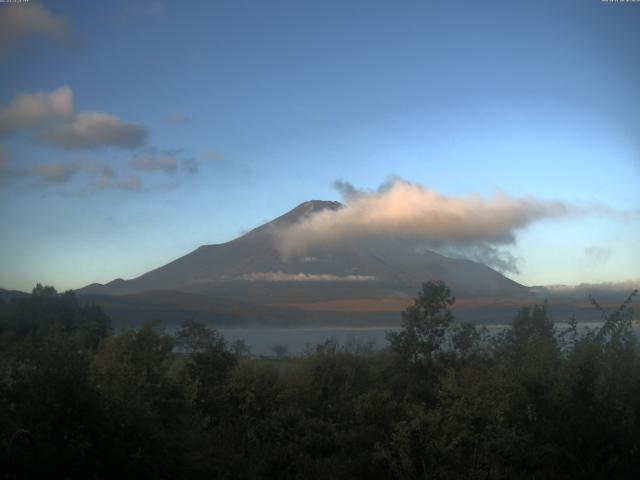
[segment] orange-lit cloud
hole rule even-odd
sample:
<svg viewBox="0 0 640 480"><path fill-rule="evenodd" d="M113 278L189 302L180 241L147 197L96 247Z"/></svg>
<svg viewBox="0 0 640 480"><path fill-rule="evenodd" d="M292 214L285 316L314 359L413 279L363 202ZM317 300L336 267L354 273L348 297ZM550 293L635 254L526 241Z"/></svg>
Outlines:
<svg viewBox="0 0 640 480"><path fill-rule="evenodd" d="M315 247L330 245L338 242L377 237L408 238L428 247L466 250L477 255L492 256L494 265L508 270L512 267L509 260L502 259L503 265L495 265L501 257L494 247L514 243L516 231L542 219L565 216L573 209L565 203L541 201L533 198L516 198L498 192L487 199L478 195L458 196L446 196L434 190L420 186L398 178L393 178L376 192L362 192L344 181L336 184L345 197L346 207L336 210L324 210L311 215L294 224L275 232L282 252L285 256L300 255Z"/></svg>
<svg viewBox="0 0 640 480"><path fill-rule="evenodd" d="M0 135L4 135L19 131L33 128L54 120L71 120L74 116L73 95L71 89L66 85L50 92L23 93L18 95L5 107L0 106Z"/></svg>

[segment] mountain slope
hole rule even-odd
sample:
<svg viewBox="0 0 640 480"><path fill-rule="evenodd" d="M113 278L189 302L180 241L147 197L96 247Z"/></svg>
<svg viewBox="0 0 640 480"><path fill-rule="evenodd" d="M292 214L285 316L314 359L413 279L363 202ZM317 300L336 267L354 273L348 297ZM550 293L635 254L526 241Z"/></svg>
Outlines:
<svg viewBox="0 0 640 480"><path fill-rule="evenodd" d="M529 289L507 278L486 266L472 261L448 258L431 251L417 248L417 244L399 239L371 239L364 241L349 241L308 251L303 255L284 257L280 253L275 232L321 210L343 208L339 202L310 201L232 241L216 245L206 245L170 263L130 280L117 279L105 285L93 284L78 291L82 294L129 295L150 291L170 291L214 297L256 305L282 306L320 310L323 302L327 305L337 302L343 306L353 302L375 305L395 299L406 305L420 287L421 282L431 279L444 279L457 297L528 297Z"/></svg>
<svg viewBox="0 0 640 480"><path fill-rule="evenodd" d="M24 298L29 296L29 293L24 292L15 290L8 290L0 288L0 300L3 301L9 301L15 298Z"/></svg>

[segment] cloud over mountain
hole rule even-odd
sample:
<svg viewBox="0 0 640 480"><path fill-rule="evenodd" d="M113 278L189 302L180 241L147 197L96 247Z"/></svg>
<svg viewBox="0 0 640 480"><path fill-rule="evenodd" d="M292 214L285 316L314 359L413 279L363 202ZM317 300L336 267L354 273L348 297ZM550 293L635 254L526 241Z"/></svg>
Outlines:
<svg viewBox="0 0 640 480"><path fill-rule="evenodd" d="M366 275L346 275L322 274L310 274L301 272L297 273L286 273L279 271L274 272L259 272L244 274L237 277L236 280L256 281L279 282L352 282L371 281L376 280L376 276Z"/></svg>
<svg viewBox="0 0 640 480"><path fill-rule="evenodd" d="M489 264L506 269L514 268L512 260L496 251L496 247L514 243L516 231L542 219L565 216L571 212L571 206L561 202L547 202L529 198L515 198L499 192L486 199L478 195L458 196L446 196L434 190L420 186L398 178L393 178L374 192L358 190L346 182L340 182L336 185L345 198L346 206L340 209L320 211L276 232L281 250L285 255L300 254L314 247L330 245L339 242L379 236L411 239L429 248L447 248L459 251L475 252L475 257L490 256Z"/></svg>

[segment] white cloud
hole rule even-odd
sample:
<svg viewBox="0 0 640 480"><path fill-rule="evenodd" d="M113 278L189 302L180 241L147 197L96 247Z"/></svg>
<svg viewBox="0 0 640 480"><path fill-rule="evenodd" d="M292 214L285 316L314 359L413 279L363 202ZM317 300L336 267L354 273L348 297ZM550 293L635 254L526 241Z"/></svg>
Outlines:
<svg viewBox="0 0 640 480"><path fill-rule="evenodd" d="M30 37L40 37L57 40L63 39L70 33L70 27L68 21L62 17L55 15L42 5L34 2L26 2L24 3L8 3L0 7L0 53L9 50L18 42Z"/></svg>
<svg viewBox="0 0 640 480"><path fill-rule="evenodd" d="M0 107L0 135L33 128L54 120L70 120L74 117L73 94L69 86L63 86L51 92L24 93L17 95L7 107Z"/></svg>
<svg viewBox="0 0 640 480"><path fill-rule="evenodd" d="M591 289L612 291L619 292L630 292L636 289L640 288L640 279L632 279L615 282L581 283L576 285L566 285L562 284L552 285L546 285L531 287L537 290L543 291L544 290L561 292L565 291L582 290L586 290Z"/></svg>
<svg viewBox="0 0 640 480"><path fill-rule="evenodd" d="M427 249L434 250L443 255L452 258L460 258L475 261L489 266L503 273L519 273L518 265L518 259L512 254L497 246L484 242L479 242L475 243L467 243L460 245L449 244L441 245L429 245Z"/></svg>
<svg viewBox="0 0 640 480"><path fill-rule="evenodd" d="M346 182L340 182L337 186L345 195L346 206L337 210L322 210L303 219L299 222L274 232L279 241L280 249L285 256L299 255L315 247L329 245L340 242L378 236L410 239L434 249L446 247L474 253L477 260L484 260L495 267L512 268L510 258L496 251L496 246L514 243L516 231L542 219L565 216L572 213L572 207L561 202L546 202L530 198L514 198L498 192L487 199L477 195L459 196L446 196L434 190L417 185L398 178L393 178L374 192L359 191Z"/></svg>
<svg viewBox="0 0 640 480"><path fill-rule="evenodd" d="M67 150L88 149L107 147L115 147L125 149L135 148L141 145L146 141L147 131L145 127L138 123L125 122L113 116L98 112L84 112L77 115L71 123L65 124L50 128L40 133L38 137L41 141Z"/></svg>
<svg viewBox="0 0 640 480"><path fill-rule="evenodd" d="M351 275L341 276L329 274L317 274L295 273L293 274L281 272L257 272L255 273L244 274L237 277L238 280L276 282L352 282L371 281L376 280L376 276L360 275Z"/></svg>
<svg viewBox="0 0 640 480"><path fill-rule="evenodd" d="M562 216L569 213L570 207L560 202L544 202L529 198L513 198L503 194L495 194L487 199L474 195L463 197L444 196L436 191L398 179L393 179L377 192L371 193L360 192L347 198L347 205L341 209L320 211L287 228L281 235L283 247L289 250L303 249L308 246L326 244L345 239L373 235L403 236L434 242L447 242L462 243L480 241L495 243L513 243L515 231L543 218Z"/></svg>

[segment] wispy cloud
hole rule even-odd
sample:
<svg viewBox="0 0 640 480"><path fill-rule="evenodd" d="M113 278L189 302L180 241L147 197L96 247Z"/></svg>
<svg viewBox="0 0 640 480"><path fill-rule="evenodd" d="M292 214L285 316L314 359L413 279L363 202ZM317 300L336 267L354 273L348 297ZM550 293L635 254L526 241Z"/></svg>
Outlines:
<svg viewBox="0 0 640 480"><path fill-rule="evenodd" d="M220 152L218 150L212 149L208 149L204 154L202 157L203 161L223 161L224 159L224 155Z"/></svg>
<svg viewBox="0 0 640 480"><path fill-rule="evenodd" d="M173 112L165 117L165 120L169 123L177 125L182 125L191 123L191 119L185 114L181 112Z"/></svg>
<svg viewBox="0 0 640 480"><path fill-rule="evenodd" d="M515 268L513 260L498 251L497 247L514 243L516 232L539 220L566 216L572 212L572 207L562 202L550 202L529 198L514 198L499 192L486 199L478 195L458 196L446 196L434 190L420 186L398 178L392 178L375 191L361 191L346 182L339 182L335 185L345 198L346 206L338 210L323 210L276 232L282 253L286 256L303 254L314 247L363 238L381 236L410 239L434 249L448 248L474 255L478 259L496 267L509 270Z"/></svg>
<svg viewBox="0 0 640 480"><path fill-rule="evenodd" d="M72 120L74 116L73 95L70 87L65 85L55 90L48 92L23 93L18 95L5 107L0 107L0 136L24 130L29 130L55 120L67 121Z"/></svg>
<svg viewBox="0 0 640 480"><path fill-rule="evenodd" d="M116 19L120 21L125 21L137 18L147 18L160 17L165 14L165 6L163 2L156 0L134 0L126 3L125 7L122 9Z"/></svg>
<svg viewBox="0 0 640 480"><path fill-rule="evenodd" d="M110 166L102 164L86 159L75 160L72 165L75 170L82 171L90 178L89 190L94 191L99 191L112 189L116 189L136 192L141 190L142 185L139 177L134 175L118 175Z"/></svg>
<svg viewBox="0 0 640 480"><path fill-rule="evenodd" d="M34 174L40 177L50 183L66 183L77 170L71 166L60 163L49 163L34 166L32 170Z"/></svg>
<svg viewBox="0 0 640 480"><path fill-rule="evenodd" d="M588 261L592 266L600 266L605 263L610 259L612 253L610 247L589 246L584 249L584 254Z"/></svg>
<svg viewBox="0 0 640 480"><path fill-rule="evenodd" d="M204 155L191 157L185 156L183 149L166 149L150 146L136 152L131 158L129 162L130 167L136 171L149 173L154 172L163 172L167 174L176 175L184 174L193 175L199 173L204 164L208 162L218 161L222 159L221 154L216 151L212 150L207 151Z"/></svg>
<svg viewBox="0 0 640 480"><path fill-rule="evenodd" d="M347 201L358 196L361 193L349 182L339 179L334 182L334 187L342 196L345 201Z"/></svg>
<svg viewBox="0 0 640 480"><path fill-rule="evenodd" d="M181 163L182 168L189 174L197 174L200 170L203 165L208 162L220 162L224 160L224 158L222 154L216 150L212 149L208 149L204 154L199 157L196 157L183 160Z"/></svg>
<svg viewBox="0 0 640 480"><path fill-rule="evenodd" d="M141 183L139 177L133 175L129 175L124 177L118 182L117 187L121 189L133 191L139 191L141 187Z"/></svg>
<svg viewBox="0 0 640 480"><path fill-rule="evenodd" d="M66 39L70 32L70 24L66 19L51 12L44 6L35 2L7 3L0 8L0 54L6 52L20 42L32 37L39 37L56 40Z"/></svg>
<svg viewBox="0 0 640 480"><path fill-rule="evenodd" d="M120 190L135 192L139 192L142 187L141 179L135 175L117 175L110 167L103 166L98 169L96 173L92 175L92 181L89 186L89 191Z"/></svg>
<svg viewBox="0 0 640 480"><path fill-rule="evenodd" d="M138 123L125 122L111 115L98 112L84 112L77 115L72 122L47 129L38 134L38 139L45 143L69 150L91 149L107 147L115 147L123 149L129 149L138 147L145 143L147 136L147 131L145 127Z"/></svg>
<svg viewBox="0 0 640 480"><path fill-rule="evenodd" d="M147 137L147 130L142 124L124 121L112 115L100 112L85 112L75 113L72 89L66 85L50 92L23 93L18 95L5 107L0 106L0 136L20 132L35 132L35 138L44 143L67 150L94 149L113 147L124 149L136 148L144 144Z"/></svg>
<svg viewBox="0 0 640 480"><path fill-rule="evenodd" d="M376 280L376 276L360 275L351 275L341 276L329 274L283 273L285 272L257 272L240 275L236 278L239 280L251 281L280 282L353 282L372 281Z"/></svg>
<svg viewBox="0 0 640 480"><path fill-rule="evenodd" d="M134 150L124 170L117 174L112 165L100 165L85 157L82 161L64 162L49 162L28 166L11 164L8 153L3 146L0 152L0 186L5 187L14 182L30 179L40 179L49 184L65 184L79 172L90 179L87 188L93 191L116 189L140 191L142 187L141 177L135 173L147 174L159 171L174 175L181 174L197 174L204 162L221 159L220 154L212 150L199 157L184 157L182 149L162 149L145 145L148 134L146 127L139 123L123 121L115 116L100 112L75 112L72 89L66 85L49 92L29 92L19 94L5 106L0 106L0 136L21 133L28 133L39 142L68 151L77 150L97 151L107 148L114 148Z"/></svg>
<svg viewBox="0 0 640 480"><path fill-rule="evenodd" d="M0 187L7 185L10 181L25 175L23 171L13 168L10 164L10 157L9 152L4 145L0 145Z"/></svg>
<svg viewBox="0 0 640 480"><path fill-rule="evenodd" d="M207 161L206 156L201 158L191 157L183 157L183 149L162 149L154 147L148 147L135 153L130 161L130 165L133 169L146 172L161 171L171 174L176 174L180 172L185 172L192 175L198 173L202 165Z"/></svg>
<svg viewBox="0 0 640 480"><path fill-rule="evenodd" d="M173 175L183 172L188 172L188 166L191 159L178 159L182 150L164 150L153 148L149 148L137 153L129 162L128 166L122 166L117 170L110 164L88 157L81 157L67 163L57 161L37 164L30 166L18 166L12 165L8 150L0 144L0 187L4 188L14 184L31 180L42 180L45 184L54 185L62 185L77 177L75 184L79 192L92 193L115 189L129 191L142 191L143 179L135 171L147 174L157 171L163 171ZM36 182L30 182L34 187L42 183ZM150 188L155 188L152 182ZM161 184L160 188L167 188Z"/></svg>
<svg viewBox="0 0 640 480"><path fill-rule="evenodd" d="M173 173L177 171L178 165L178 160L177 156L182 152L179 150L165 150L154 148L148 148L143 151L136 153L130 161L131 166L135 169L143 171L163 171L169 173Z"/></svg>
<svg viewBox="0 0 640 480"><path fill-rule="evenodd" d="M7 162L0 162L0 186L5 186L11 181L18 181L32 179L38 179L43 181L47 184L63 184L69 181L72 176L78 171L73 165L69 165L58 162L53 162L38 164L31 167L14 167Z"/></svg>
<svg viewBox="0 0 640 480"><path fill-rule="evenodd" d="M540 291L545 291L543 290L560 292L567 291L584 291L593 290L617 292L624 292L629 293L634 290L640 288L640 279L630 279L616 282L613 282L581 283L576 285L565 285L561 284L557 285L551 285L535 286L534 288Z"/></svg>
<svg viewBox="0 0 640 480"><path fill-rule="evenodd" d="M29 170L24 168L17 168L11 165L9 152L4 145L0 145L0 187L4 187L8 185L12 182L26 177L30 174Z"/></svg>
<svg viewBox="0 0 640 480"><path fill-rule="evenodd" d="M9 159L9 155L8 151L4 145L0 145L0 169L5 168L8 163Z"/></svg>
<svg viewBox="0 0 640 480"><path fill-rule="evenodd" d="M428 249L434 250L443 255L452 258L460 258L475 261L489 266L501 272L508 273L519 273L518 262L518 258L508 251L504 250L500 245L496 245L486 242L468 242L463 244L449 243L431 244L427 245Z"/></svg>
<svg viewBox="0 0 640 480"><path fill-rule="evenodd" d="M607 304L614 308L618 307L624 300L629 295L635 290L640 289L640 278L632 279L615 282L583 283L576 285L548 285L532 287L532 291L541 299L556 300L556 301L569 299L587 301L589 296L593 297L602 305Z"/></svg>
<svg viewBox="0 0 640 480"><path fill-rule="evenodd" d="M94 192L112 189L135 191L141 191L141 181L139 176L116 173L111 167L86 159L80 159L69 163L57 162L40 163L29 167L15 167L10 164L8 153L4 148L0 146L0 187L4 187L13 182L36 180L32 186L38 185L39 181L49 185L62 185L67 183L74 177L80 174L86 179L81 191L88 192Z"/></svg>

